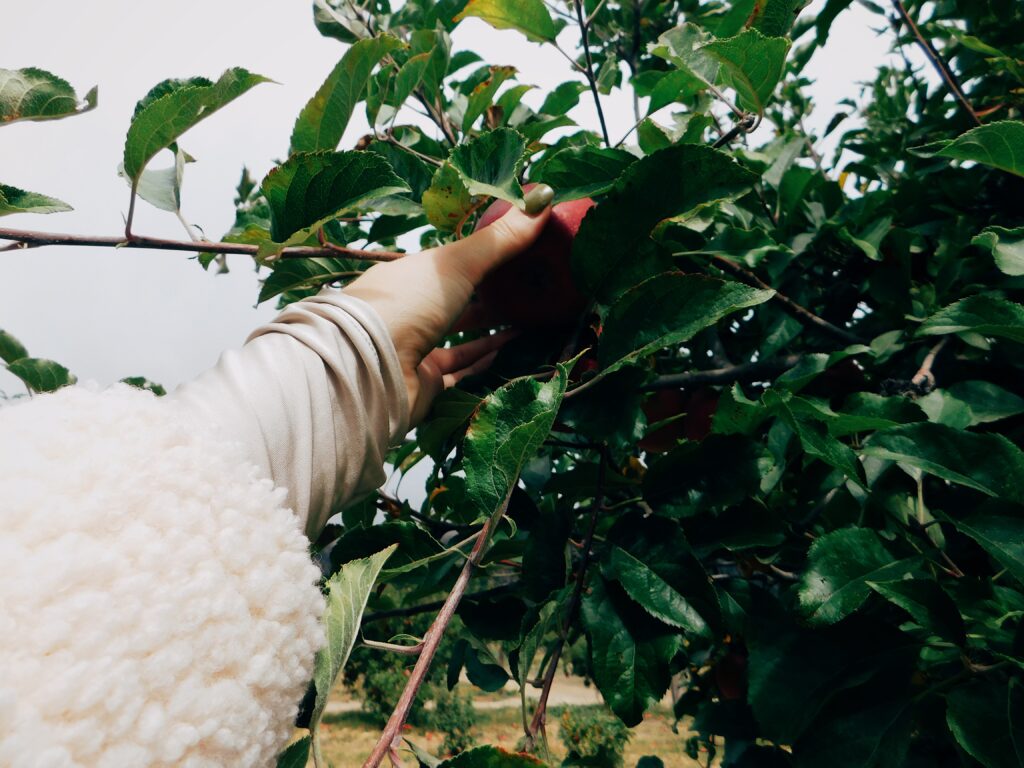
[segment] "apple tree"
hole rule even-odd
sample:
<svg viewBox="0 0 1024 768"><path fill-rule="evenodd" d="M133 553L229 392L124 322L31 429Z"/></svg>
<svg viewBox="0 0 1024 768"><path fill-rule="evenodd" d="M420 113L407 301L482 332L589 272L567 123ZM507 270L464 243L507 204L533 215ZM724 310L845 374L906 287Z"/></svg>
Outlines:
<svg viewBox="0 0 1024 768"><path fill-rule="evenodd" d="M331 685L359 635L361 654L402 653L412 671L367 766L400 759L402 726L426 680L523 689L523 737L517 755L484 745L439 763L446 766L523 766L552 761L545 728L551 683L564 666L592 680L617 718L632 728L667 694L691 737L680 735L677 755L650 756L676 766L681 754L732 768L1018 767L1024 765L1024 262L1024 7L1015 0L862 0L896 53L829 123L840 150L827 158L804 125L811 110L805 66L830 36L842 36L849 0L826 0L815 17L797 0L315 0L314 24L339 44L339 61L296 119L285 160L260 182L242 174L235 226L218 242L157 241L131 230L104 239L0 228L9 249L87 243L196 251L204 269L233 253L251 256L264 275L259 300L284 304L348 280L374 262L461 237L494 216L493 205L522 205L529 183L554 187L558 232L485 285L452 342L510 323L523 329L486 372L440 395L429 418L390 456L394 472L426 479L399 499L382 493L341 510L312 549L325 571L331 650L319 659L303 722L313 732L282 755L282 765L324 764L316 730ZM265 79L237 68L214 80L198 77L161 82L137 104L120 161L132 202L178 211L185 132ZM541 94L507 62L453 45L470 16L564 53L565 82ZM27 69L0 72L0 123L66 117L97 105L54 74ZM0 333L0 359L34 391L69 384L71 373ZM0 213L65 211L62 201L0 184ZM604 100L620 88L633 94L635 125L625 136L608 135ZM422 618L423 636L388 637L386 620ZM357 111L373 128L356 146L338 147ZM584 99L598 119L582 126L570 115ZM165 172L147 167L166 148L178 161Z"/></svg>

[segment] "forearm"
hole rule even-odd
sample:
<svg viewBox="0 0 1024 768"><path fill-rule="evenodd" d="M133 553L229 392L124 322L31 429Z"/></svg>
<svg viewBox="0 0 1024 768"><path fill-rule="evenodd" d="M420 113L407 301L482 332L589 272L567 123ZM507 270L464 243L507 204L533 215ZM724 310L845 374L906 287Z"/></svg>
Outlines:
<svg viewBox="0 0 1024 768"><path fill-rule="evenodd" d="M334 289L326 289L317 296L289 305L275 320L255 330L241 350L224 353L217 365L180 387L171 397L180 405L216 427L224 438L240 443L251 459L276 486L287 489L287 504L296 512L308 536L315 538L335 507L378 486L384 481L383 464L390 443L406 433L408 422L408 405L405 385L393 344L381 319L368 304Z"/></svg>

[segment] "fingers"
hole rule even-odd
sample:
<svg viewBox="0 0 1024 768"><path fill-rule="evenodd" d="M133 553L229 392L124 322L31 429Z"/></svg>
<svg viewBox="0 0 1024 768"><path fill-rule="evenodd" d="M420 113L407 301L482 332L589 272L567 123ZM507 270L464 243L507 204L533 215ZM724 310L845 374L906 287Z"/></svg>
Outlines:
<svg viewBox="0 0 1024 768"><path fill-rule="evenodd" d="M489 271L528 247L542 231L550 214L550 202L555 192L546 185L539 185L530 191L527 202L530 210L540 209L536 214L530 215L513 206L501 218L463 239L442 247L436 254L449 266L463 273L475 287Z"/></svg>
<svg viewBox="0 0 1024 768"><path fill-rule="evenodd" d="M442 374L448 374L472 366L481 358L501 348L505 343L518 334L514 331L505 331L500 333L487 336L449 348L436 349L429 355Z"/></svg>
<svg viewBox="0 0 1024 768"><path fill-rule="evenodd" d="M411 411L411 424L418 424L426 416L435 397L444 389L454 386L465 378L483 372L492 364L502 346L519 333L515 331L506 331L501 333L481 338L452 348L436 349L425 357L415 370L416 383L414 400Z"/></svg>

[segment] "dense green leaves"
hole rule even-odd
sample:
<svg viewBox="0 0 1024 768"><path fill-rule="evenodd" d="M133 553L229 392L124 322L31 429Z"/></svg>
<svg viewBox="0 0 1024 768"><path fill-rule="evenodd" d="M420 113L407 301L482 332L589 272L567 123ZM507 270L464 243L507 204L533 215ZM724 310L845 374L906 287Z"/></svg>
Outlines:
<svg viewBox="0 0 1024 768"><path fill-rule="evenodd" d="M914 424L881 431L872 436L863 450L865 454L899 462L954 483L978 490L985 494L1013 501L1024 500L1024 453L1010 441L998 434L974 434L938 424Z"/></svg>
<svg viewBox="0 0 1024 768"><path fill-rule="evenodd" d="M394 172L384 158L374 152L335 152L297 153L282 165L272 170L263 181L261 187L270 209L272 245L267 248L271 253L283 247L303 242L327 222L344 212L365 204L377 197L408 191L408 187Z"/></svg>
<svg viewBox="0 0 1024 768"><path fill-rule="evenodd" d="M696 145L684 145L667 148L635 162L622 173L605 199L585 218L573 245L573 275L578 287L603 302L609 302L637 283L664 270L666 262L652 253L651 231L661 222L672 217L681 217L710 204L739 196L750 188L757 178L722 152Z"/></svg>
<svg viewBox="0 0 1024 768"><path fill-rule="evenodd" d="M557 28L542 0L469 0L464 9L455 19L459 20L471 16L479 17L497 29L515 29L536 42L553 42L557 33Z"/></svg>
<svg viewBox="0 0 1024 768"><path fill-rule="evenodd" d="M812 544L808 556L808 567L801 580L799 598L806 619L813 625L833 624L859 608L871 593L869 582L881 582L898 579L913 568L913 562L898 561L887 551L877 533L867 528L848 528L838 530L821 537Z"/></svg>
<svg viewBox="0 0 1024 768"><path fill-rule="evenodd" d="M1024 584L1024 515L1020 508L1015 507L1002 510L985 511L966 520L955 521L957 528L975 540L1004 568L1008 570L1018 581ZM1002 511L1002 515L995 512Z"/></svg>
<svg viewBox="0 0 1024 768"><path fill-rule="evenodd" d="M381 58L401 47L401 42L395 37L385 35L379 37L357 41L349 48L298 116L291 137L291 152L311 152L336 149L355 107L362 99L370 74Z"/></svg>
<svg viewBox="0 0 1024 768"><path fill-rule="evenodd" d="M462 180L470 195L484 195L519 203L522 197L522 190L518 181L526 145L524 138L516 131L509 129L497 129L456 147L452 151L449 160L451 166Z"/></svg>
<svg viewBox="0 0 1024 768"><path fill-rule="evenodd" d="M922 335L940 335L969 332L995 337L1008 339L1018 342L1024 342L1024 305L987 295L977 295L957 302L941 310L927 319L921 326L918 333Z"/></svg>
<svg viewBox="0 0 1024 768"><path fill-rule="evenodd" d="M700 331L733 312L763 303L772 297L773 291L753 288L744 284L719 280L702 276L672 272L653 277L621 295L608 311L598 353L603 372L609 373L665 347L687 341Z"/></svg>
<svg viewBox="0 0 1024 768"><path fill-rule="evenodd" d="M384 564L395 550L394 545L367 558L347 562L327 583L327 606L322 620L327 639L326 645L317 653L313 678L316 689L316 699L311 720L311 730L317 739L317 727L324 711L332 687L337 676L342 670L357 639L361 618L371 591Z"/></svg>
<svg viewBox="0 0 1024 768"><path fill-rule="evenodd" d="M95 86L80 100L71 85L56 75L35 67L16 70L0 69L0 126L20 121L37 121L57 119L89 111L97 106L98 90Z"/></svg>
<svg viewBox="0 0 1024 768"><path fill-rule="evenodd" d="M536 758L524 753L514 753L501 748L490 746L484 746L468 750L439 764L437 768L537 768L543 764Z"/></svg>
<svg viewBox="0 0 1024 768"><path fill-rule="evenodd" d="M268 82L267 78L253 74L241 68L235 68L226 71L214 84L207 81L167 81L155 87L154 92L140 103L129 128L124 149L123 168L127 177L137 184L145 166L158 152L170 146L184 133L192 127L260 83ZM171 82L176 84L172 87L164 87Z"/></svg>
<svg viewBox="0 0 1024 768"><path fill-rule="evenodd" d="M33 213L42 214L71 211L72 207L57 199L36 193L25 191L12 186L0 184L0 216L18 213Z"/></svg>
<svg viewBox="0 0 1024 768"><path fill-rule="evenodd" d="M935 153L938 156L963 161L973 161L994 167L1024 177L1024 122L1008 120L985 125L974 129L953 140L930 145L922 149Z"/></svg>
<svg viewBox="0 0 1024 768"><path fill-rule="evenodd" d="M983 381L965 381L952 384L946 389L938 389L919 399L917 403L928 416L930 421L956 428L963 429L982 424L995 422L1024 413L1024 399L992 383Z"/></svg>
<svg viewBox="0 0 1024 768"><path fill-rule="evenodd" d="M955 604L948 594L943 591L933 579L912 578L881 582L866 582L869 587L890 602L909 613L913 620L924 629L948 641L962 646L966 641L964 622Z"/></svg>

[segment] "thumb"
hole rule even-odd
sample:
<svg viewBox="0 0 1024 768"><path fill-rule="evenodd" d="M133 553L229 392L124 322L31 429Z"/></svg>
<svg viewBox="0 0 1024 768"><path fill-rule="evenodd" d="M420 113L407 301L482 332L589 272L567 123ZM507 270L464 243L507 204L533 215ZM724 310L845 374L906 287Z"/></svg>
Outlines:
<svg viewBox="0 0 1024 768"><path fill-rule="evenodd" d="M474 286L480 283L489 271L526 249L538 236L546 224L551 209L550 204L555 191L547 184L538 184L529 191L525 198L527 213L513 206L499 219L463 239L444 246L437 255L450 262L450 266L463 274Z"/></svg>

